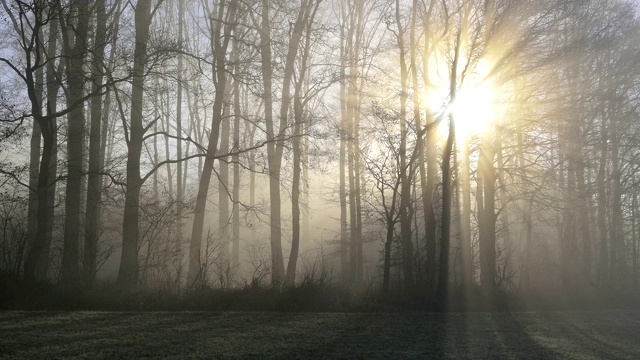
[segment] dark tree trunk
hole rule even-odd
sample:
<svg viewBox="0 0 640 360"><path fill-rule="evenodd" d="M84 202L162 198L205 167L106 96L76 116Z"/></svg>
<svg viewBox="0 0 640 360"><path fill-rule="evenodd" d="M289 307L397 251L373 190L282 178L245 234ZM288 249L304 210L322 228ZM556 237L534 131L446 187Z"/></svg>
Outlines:
<svg viewBox="0 0 640 360"><path fill-rule="evenodd" d="M94 57L93 62L92 91L94 95L91 99L90 137L88 178L84 248L84 280L86 285L93 285L96 279L99 230L100 202L102 179L101 173L103 165L103 159L101 155L102 136L101 132L102 122L102 95L98 94L101 90L104 73L104 55L106 28L105 0L96 0L97 15Z"/></svg>
<svg viewBox="0 0 640 360"><path fill-rule="evenodd" d="M135 288L138 284L138 252L139 230L139 205L142 182L140 174L140 160L144 133L143 124L144 71L147 63L147 47L149 36L149 29L151 21L151 0L139 0L135 8L135 38L134 63L132 81L131 115L129 131L126 178L127 183L125 195L125 205L123 217L123 240L121 258L118 277L118 285L124 288Z"/></svg>
<svg viewBox="0 0 640 360"><path fill-rule="evenodd" d="M90 3L78 2L72 4L71 13L77 12L77 21L74 25L66 24L66 29L62 30L65 53L67 85L67 108L72 108L68 115L67 154L67 183L65 199L65 219L61 282L65 286L76 286L80 280L79 254L80 248L80 229L82 181L82 168L84 157L84 107L81 103L84 95L84 87L85 75L83 71L83 67L87 51L86 35L88 28L90 16ZM73 25L72 34L66 35Z"/></svg>

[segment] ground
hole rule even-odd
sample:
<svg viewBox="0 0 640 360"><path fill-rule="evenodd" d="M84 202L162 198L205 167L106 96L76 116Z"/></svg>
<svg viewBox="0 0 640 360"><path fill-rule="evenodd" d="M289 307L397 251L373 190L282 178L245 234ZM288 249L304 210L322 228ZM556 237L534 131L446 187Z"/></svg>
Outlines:
<svg viewBox="0 0 640 360"><path fill-rule="evenodd" d="M640 359L640 311L594 311L589 312L469 313L292 313L236 312L0 312L0 359L63 358L112 359L119 358L180 358L331 359L435 359L439 358L464 359Z"/></svg>

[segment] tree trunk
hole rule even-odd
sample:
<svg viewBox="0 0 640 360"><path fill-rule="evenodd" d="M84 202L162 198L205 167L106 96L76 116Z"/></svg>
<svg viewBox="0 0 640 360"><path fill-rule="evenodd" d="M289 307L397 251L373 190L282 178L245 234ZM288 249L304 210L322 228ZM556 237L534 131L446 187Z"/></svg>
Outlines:
<svg viewBox="0 0 640 360"><path fill-rule="evenodd" d="M39 174L41 151L41 142L42 134L39 123L34 119L32 126L32 132L30 141L29 184L28 212L27 231L27 248L34 247L37 230L37 220L38 198L37 186ZM43 84L42 67L36 73L36 84ZM41 87L36 89L37 103L42 104L42 91ZM38 280L45 279L38 276Z"/></svg>
<svg viewBox="0 0 640 360"><path fill-rule="evenodd" d="M272 96L271 34L269 12L269 1L262 0L261 27L260 35L261 39L260 51L265 95L265 122L268 142L267 147L269 174L270 206L270 227L272 274L272 286L279 286L284 279L285 273L281 241L282 236L280 176L284 141L283 137L288 125L288 115L291 99L290 89L294 68L304 24L308 21L311 0L302 0L295 22L291 31L284 67L278 134L274 132Z"/></svg>
<svg viewBox="0 0 640 360"><path fill-rule="evenodd" d="M451 164L451 158L453 154L453 147L455 140L455 120L453 114L449 113L449 126L448 135L443 154L442 169L442 179L443 183L441 231L442 231L439 261L438 283L436 295L438 301L441 307L445 307L448 294L450 237L451 219ZM451 64L449 84L449 92L450 104L455 102L457 91L457 73L460 56L461 40L461 30L459 30L456 37L453 60Z"/></svg>
<svg viewBox="0 0 640 360"><path fill-rule="evenodd" d="M172 146L171 141L169 136L171 127L171 114L172 110L171 105L171 95L168 89L165 93L166 97L160 96L161 102L161 109L164 108L164 120L165 120L162 124L162 130L165 134L164 138L165 140L164 146L165 152L165 159L167 160L171 158L171 152L170 150ZM172 202L175 199L173 171L172 170L172 163L166 163L167 181L166 183L168 187L168 195ZM169 83L165 79L164 84L167 89L169 88Z"/></svg>
<svg viewBox="0 0 640 360"><path fill-rule="evenodd" d="M295 280L301 233L301 213L300 208L301 182L303 141L304 117L304 111L305 101L303 91L303 86L306 82L306 75L308 71L308 63L310 55L311 43L312 25L319 5L319 1L314 3L309 1L307 12L311 13L304 18L306 22L304 25L305 29L304 46L301 56L301 64L299 70L299 76L295 83L293 100L294 116L293 159L292 205L292 245L289 258L286 275L285 284L291 287L295 285Z"/></svg>
<svg viewBox="0 0 640 360"><path fill-rule="evenodd" d="M47 228L51 220L49 216L49 206L47 190L49 183L49 178L50 163L55 145L55 133L52 129L52 119L48 116L42 116L42 68L38 68L41 64L42 52L40 48L42 32L38 29L33 35L35 39L34 43L35 47L33 57L31 53L26 54L27 63L25 69L27 90L34 122L31 143L30 170L30 185L35 191L31 190L29 195L28 212L28 245L24 265L24 280L29 281L38 281L45 280L48 267L50 242L46 241ZM55 12L49 20L49 40L55 39L51 34L58 30ZM55 71L51 61L47 65L47 81L53 75L50 71ZM40 18L42 12L36 12L35 24L41 24L45 19ZM55 55L55 41L50 41L48 50L54 50L49 56ZM50 87L47 86L47 98L50 99ZM40 135L42 139L43 148L40 154Z"/></svg>
<svg viewBox="0 0 640 360"><path fill-rule="evenodd" d="M407 90L408 86L408 72L406 64L406 59L404 39L404 31L400 17L400 1L396 0L396 7L395 12L397 29L397 41L399 49L400 73L401 90L400 95L400 147L399 151L400 163L401 191L399 211L400 215L401 241L405 290L409 294L413 292L414 283L413 266L413 251L412 233L411 186L411 181L409 175L411 173L410 166L407 162L407 131L406 118L407 114L406 105L408 94Z"/></svg>
<svg viewBox="0 0 640 360"><path fill-rule="evenodd" d="M198 282L202 280L201 249L206 202L220 133L220 127L222 120L223 105L227 79L226 68L226 53L230 39L231 30L234 25L237 1L221 1L218 5L217 14L211 14L211 45L214 57L214 63L211 68L216 79L215 86L215 94L212 117L212 124L207 149L206 157L200 177L195 209L190 246L187 284L188 288L199 285Z"/></svg>
<svg viewBox="0 0 640 360"><path fill-rule="evenodd" d="M261 41L260 45L261 63L264 91L265 119L267 138L272 141L267 144L267 148L269 172L270 214L271 270L271 281L273 286L277 286L284 278L284 262L282 257L281 234L280 203L279 158L278 160L275 138L273 116L272 69L271 41L271 29L270 25L269 8L270 4L268 0L262 0L262 5L260 35ZM287 119L281 119L282 122ZM283 95L283 103L285 99Z"/></svg>
<svg viewBox="0 0 640 360"><path fill-rule="evenodd" d="M233 222L232 226L233 230L232 239L232 260L231 265L235 270L239 265L240 243L240 207L239 209L241 176L240 169L240 156L237 154L232 157L233 167L233 199L232 212ZM233 93L234 97L233 103L234 105L233 117L234 121L233 130L233 147L234 151L240 150L240 122L241 114L240 93L241 85L237 79L234 83ZM234 41L234 54L236 54L234 58L236 76L240 76L239 55L238 45Z"/></svg>
<svg viewBox="0 0 640 360"><path fill-rule="evenodd" d="M442 201L442 235L439 260L439 271L437 291L437 299L441 307L446 306L448 293L449 273L450 232L451 224L451 195L452 191L451 180L451 158L453 154L453 145L455 137L455 123L452 113L449 116L449 130L446 144L444 149L442 167L443 190ZM452 97L455 100L455 90Z"/></svg>
<svg viewBox="0 0 640 360"><path fill-rule="evenodd" d="M426 164L426 178L421 183L423 185L421 189L422 193L425 222L424 228L425 232L425 249L426 253L425 272L426 281L425 285L427 293L435 294L436 288L436 260L437 246L436 231L437 225L434 208L433 194L435 189L435 185L437 172L436 145L436 132L435 119L426 118L425 123L425 148L424 161ZM428 59L423 61L423 75L425 84L429 83L428 76L429 72ZM424 36L424 49L430 49L429 36Z"/></svg>
<svg viewBox="0 0 640 360"><path fill-rule="evenodd" d="M611 161L612 165L611 176L611 207L610 262L610 284L613 289L617 288L622 289L626 286L624 277L626 269L625 258L624 230L622 206L622 189L621 178L622 174L619 156L619 145L618 120L612 117L611 122L611 135L610 139L611 149Z"/></svg>
<svg viewBox="0 0 640 360"><path fill-rule="evenodd" d="M636 291L639 287L638 270L638 249L637 226L637 217L636 219L637 211L637 192L634 192L633 194L631 214L632 214L632 254L633 258L632 262L633 276L633 287Z"/></svg>
<svg viewBox="0 0 640 360"><path fill-rule="evenodd" d="M394 235L394 229L395 221L387 215L386 228L386 239L384 245L384 253L383 274L382 295L383 299L388 299L389 297L390 280L391 260L391 252ZM394 209L392 204L391 216L393 216Z"/></svg>
<svg viewBox="0 0 640 360"><path fill-rule="evenodd" d="M181 52L178 54L177 75L176 132L177 136L176 152L177 159L183 159L182 143L183 131L182 119L183 75L183 58L182 54L184 39L183 33L185 10L185 0L178 0L178 45ZM183 165L178 162L176 172L177 181L176 184L177 228L176 233L178 243L182 243L182 219L184 195ZM186 169L187 163L184 164Z"/></svg>
<svg viewBox="0 0 640 360"><path fill-rule="evenodd" d="M531 199L524 198L521 202L521 206L523 210L523 229L520 231L525 233L524 256L522 267L522 282L524 290L531 290L531 281L532 263L531 263L533 247L532 240L532 231L533 227L532 220L532 209L534 205L534 197L530 190L530 184L525 183L523 192ZM521 174L522 178L526 178L526 170L525 151L523 137L523 130L521 122L517 122L517 151L518 167L522 173Z"/></svg>
<svg viewBox="0 0 640 360"><path fill-rule="evenodd" d="M134 64L132 78L131 113L129 132L126 177L127 184L125 195L125 205L123 217L123 240L121 258L117 283L124 288L135 288L138 283L138 252L139 230L139 196L142 183L140 173L140 160L144 133L143 126L143 118L144 72L147 61L147 47L149 36L149 29L151 21L151 0L138 0L135 9L135 35Z"/></svg>
<svg viewBox="0 0 640 360"><path fill-rule="evenodd" d="M102 95L98 94L101 90L104 73L104 52L106 36L106 23L105 0L96 0L96 7L97 13L95 41L93 56L92 93L96 94L91 99L90 145L89 150L89 159L87 196L85 226L84 265L84 280L86 285L92 285L96 282L99 229L100 201L102 176L98 173L102 171L103 160L101 156L101 149L102 141L101 137L102 117Z"/></svg>
<svg viewBox="0 0 640 360"><path fill-rule="evenodd" d="M229 253L230 238L229 233L229 222L230 218L229 205L229 196L230 192L229 179L229 165L227 160L218 161L219 172L218 173L218 230L217 237L221 245L221 251L220 255L221 263L219 265L224 271L228 270L230 264ZM229 153L231 116L231 86L225 86L223 105L223 120L221 124L218 154L222 156ZM229 76L225 83L229 84L232 78Z"/></svg>
<svg viewBox="0 0 640 360"><path fill-rule="evenodd" d="M85 120L83 104L75 105L81 102L84 95L84 83L85 79L83 67L87 50L87 42L85 36L87 32L90 18L90 4L78 2L72 4L71 13L77 13L77 24L66 24L67 28L62 30L64 41L67 84L67 104L69 108L73 107L68 116L67 153L67 182L65 200L65 219L61 282L65 286L76 286L80 280L79 256L80 236L81 196L84 151L83 147L84 139L84 124Z"/></svg>
<svg viewBox="0 0 640 360"><path fill-rule="evenodd" d="M347 112L348 103L347 100L347 89L346 70L348 48L345 39L345 28L341 26L340 31L340 57L341 61L340 72L340 99L341 119L339 131L340 144L339 153L339 185L340 219L340 233L339 246L341 269L341 278L343 285L349 284L349 269L348 252L349 246L348 239L347 210L346 170L348 133L349 123Z"/></svg>
<svg viewBox="0 0 640 360"><path fill-rule="evenodd" d="M478 175L478 189L478 215L480 258L481 284L487 300L491 302L496 294L496 226L495 203L495 172L493 162L495 153L492 142L485 137L482 142L479 156Z"/></svg>
<svg viewBox="0 0 640 360"><path fill-rule="evenodd" d="M601 286L607 286L609 279L609 267L608 256L606 211L607 201L607 196L605 182L605 177L607 161L608 145L609 141L606 122L606 113L603 107L602 116L602 122L600 132L601 136L600 143L600 156L599 167L597 177L597 187L598 191L597 202L598 214L597 218L600 247L599 256L599 282Z"/></svg>
<svg viewBox="0 0 640 360"><path fill-rule="evenodd" d="M42 252L36 268L36 277L40 279L45 279L47 275L49 267L49 259L53 234L57 179L56 180L58 162L57 143L58 130L57 120L52 114L56 112L58 100L58 94L61 84L59 80L64 69L64 62L61 61L57 70L53 61L47 63L47 74L46 78L47 88L47 102L46 109L49 125L48 135L51 139L48 146L51 146L50 152L49 169L48 175L49 179L49 183L47 191L47 219ZM49 30L49 40L47 54L56 54L58 44L57 37L59 29L59 22L55 15L50 19Z"/></svg>
<svg viewBox="0 0 640 360"><path fill-rule="evenodd" d="M578 150L575 170L576 174L577 187L578 203L577 209L578 213L578 227L582 235L582 247L583 253L582 274L585 285L591 284L592 280L591 270L592 264L591 237L590 223L588 217L589 206L588 202L589 196L587 193L585 181L585 167L584 156L581 149L576 149Z"/></svg>
<svg viewBox="0 0 640 360"><path fill-rule="evenodd" d="M293 145L293 161L292 198L292 242L285 280L285 285L291 287L295 286L295 276L300 243L300 187L301 165L301 145L300 147L302 132L302 105L299 97L300 95L297 90L294 99L295 104L294 109L295 117Z"/></svg>

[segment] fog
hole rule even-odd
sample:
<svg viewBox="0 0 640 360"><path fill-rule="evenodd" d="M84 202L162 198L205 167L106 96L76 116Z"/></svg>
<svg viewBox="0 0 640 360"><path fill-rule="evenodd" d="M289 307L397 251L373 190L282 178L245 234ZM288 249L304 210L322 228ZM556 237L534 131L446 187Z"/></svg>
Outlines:
<svg viewBox="0 0 640 360"><path fill-rule="evenodd" d="M271 1L111 0L50 2L38 0L15 2L2 0L0 15L0 276L36 292L44 288L101 309L100 297L133 304L137 301L104 294L124 293L168 303L165 296L187 308L265 310L282 309L342 310L394 307L447 311L572 307L595 308L634 301L638 296L640 231L637 214L640 179L640 74L637 3L621 0L547 0L341 1L335 0Z"/></svg>

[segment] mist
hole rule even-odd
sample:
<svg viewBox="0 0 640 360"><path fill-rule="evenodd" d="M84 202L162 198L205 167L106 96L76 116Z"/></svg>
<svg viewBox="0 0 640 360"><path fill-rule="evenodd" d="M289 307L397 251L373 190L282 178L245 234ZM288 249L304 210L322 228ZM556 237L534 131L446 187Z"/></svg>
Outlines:
<svg viewBox="0 0 640 360"><path fill-rule="evenodd" d="M634 320L640 295L638 197L640 193L640 22L637 2L622 0L437 0L356 0L246 1L172 0L0 1L0 285L0 310L141 310L391 312L559 311L627 309ZM499 324L506 334L509 321L477 317L474 321ZM531 319L517 315L513 320L531 326ZM441 349L429 349L444 358L453 353ZM377 324L367 317L348 321ZM618 358L620 352L599 354Z"/></svg>

